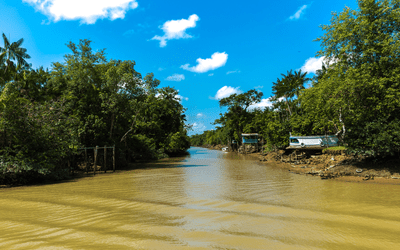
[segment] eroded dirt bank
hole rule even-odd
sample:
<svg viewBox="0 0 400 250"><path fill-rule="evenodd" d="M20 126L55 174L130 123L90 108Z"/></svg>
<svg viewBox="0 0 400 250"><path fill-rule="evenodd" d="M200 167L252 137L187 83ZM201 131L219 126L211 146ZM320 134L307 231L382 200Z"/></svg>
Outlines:
<svg viewBox="0 0 400 250"><path fill-rule="evenodd" d="M374 183L400 185L400 159L392 158L381 160L363 157L348 155L341 151L313 152L299 152L281 150L267 153L253 153L249 155L257 157L262 162L266 164L271 164L297 174L303 174L317 177L323 179L334 179L340 181ZM209 149L221 150L225 146L221 145L208 146Z"/></svg>
<svg viewBox="0 0 400 250"><path fill-rule="evenodd" d="M369 158L359 157L343 154L345 153L337 154L332 152L316 154L310 154L303 152L296 154L295 153L289 154L283 150L275 152L271 152L267 154L253 154L256 156L263 162L281 167L295 173L316 176L322 179L335 179L339 181L364 182L371 183L394 184L400 185L400 179L399 168L400 164L398 159L388 159L377 161Z"/></svg>

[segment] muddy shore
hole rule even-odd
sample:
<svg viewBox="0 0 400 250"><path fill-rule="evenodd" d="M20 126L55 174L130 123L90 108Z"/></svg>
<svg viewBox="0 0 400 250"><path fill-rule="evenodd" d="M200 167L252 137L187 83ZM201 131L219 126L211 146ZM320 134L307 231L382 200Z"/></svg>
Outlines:
<svg viewBox="0 0 400 250"><path fill-rule="evenodd" d="M316 178L338 180L336 181L370 183L396 185L400 185L400 159L392 158L381 160L357 156L348 155L344 152L340 151L314 152L297 152L291 151L279 150L275 152L263 153L254 153L248 154L258 158L260 162L282 168L296 174L302 174L312 176ZM205 147L210 149L221 150L225 145L217 145Z"/></svg>

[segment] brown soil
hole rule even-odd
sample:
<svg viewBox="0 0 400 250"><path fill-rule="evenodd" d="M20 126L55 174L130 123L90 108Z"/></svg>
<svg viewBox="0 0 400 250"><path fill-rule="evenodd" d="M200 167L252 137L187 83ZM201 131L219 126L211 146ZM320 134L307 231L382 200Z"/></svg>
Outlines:
<svg viewBox="0 0 400 250"><path fill-rule="evenodd" d="M378 161L371 158L359 157L344 154L343 152L339 155L335 152L328 152L323 154L320 152L315 152L311 154L307 152L297 152L297 158L295 152L290 153L283 150L275 152L271 152L267 154L254 154L263 162L276 165L295 173L318 176L322 179L335 179L340 181L378 183L383 184L393 184L400 185L400 159L387 159Z"/></svg>
<svg viewBox="0 0 400 250"><path fill-rule="evenodd" d="M280 151L265 153L252 153L253 156L258 157L261 162L282 168L294 173L317 176L323 179L333 179L346 182L358 182L400 185L400 159L396 158L389 158L382 160L378 160L370 158L348 155L341 151L329 151L322 153L321 151L307 152L298 152L279 150ZM208 146L209 149L221 150L225 146L221 145Z"/></svg>

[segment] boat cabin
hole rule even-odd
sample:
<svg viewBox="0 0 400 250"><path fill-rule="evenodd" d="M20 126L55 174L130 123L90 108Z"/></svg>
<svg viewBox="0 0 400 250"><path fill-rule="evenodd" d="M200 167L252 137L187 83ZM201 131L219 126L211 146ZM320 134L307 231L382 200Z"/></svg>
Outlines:
<svg viewBox="0 0 400 250"><path fill-rule="evenodd" d="M314 147L312 148L319 147L329 147L338 146L338 137L334 135L327 135L329 136L321 135L318 135L314 136L290 136L289 141L290 139L290 145L289 143L290 148L301 148Z"/></svg>

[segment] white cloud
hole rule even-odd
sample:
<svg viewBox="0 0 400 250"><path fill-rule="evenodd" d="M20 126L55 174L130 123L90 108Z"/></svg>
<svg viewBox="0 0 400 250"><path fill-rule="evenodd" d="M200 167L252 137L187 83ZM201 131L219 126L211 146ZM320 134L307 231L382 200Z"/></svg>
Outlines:
<svg viewBox="0 0 400 250"><path fill-rule="evenodd" d="M160 42L160 47L165 47L168 41L166 40L191 38L192 36L186 33L185 34L186 29L196 27L196 23L199 19L199 18L196 14L192 14L188 19L172 20L165 22L162 27L160 27L164 32L164 36L157 36L159 35L154 36L151 40L159 40Z"/></svg>
<svg viewBox="0 0 400 250"><path fill-rule="evenodd" d="M169 76L165 79L168 81L181 81L185 79L185 76L182 74L174 74L171 76Z"/></svg>
<svg viewBox="0 0 400 250"><path fill-rule="evenodd" d="M214 74L215 73L212 73L208 74L208 76L213 76Z"/></svg>
<svg viewBox="0 0 400 250"><path fill-rule="evenodd" d="M188 97L184 97L178 94L179 95L175 95L175 99L179 100L177 101L182 101L183 100L187 101L190 99Z"/></svg>
<svg viewBox="0 0 400 250"><path fill-rule="evenodd" d="M219 52L215 52L210 58L205 59L199 58L196 60L198 64L196 66L190 67L189 68L189 64L182 65L181 68L182 68L189 71L199 73L203 73L221 67L225 65L229 55L224 52L220 53Z"/></svg>
<svg viewBox="0 0 400 250"><path fill-rule="evenodd" d="M267 107L271 107L272 105L272 101L271 103L270 98L265 98L267 99L262 99L261 102L254 104L249 106L249 109L254 109L258 108L263 109Z"/></svg>
<svg viewBox="0 0 400 250"><path fill-rule="evenodd" d="M188 101L189 99L188 97L184 97L178 94L174 96L174 99L180 102L183 100ZM155 96L155 97L163 99L164 97L165 96L159 93L158 92Z"/></svg>
<svg viewBox="0 0 400 250"><path fill-rule="evenodd" d="M296 20L300 18L302 14L304 14L305 9L309 6L306 5L302 5L304 6L301 6L295 14L289 17L290 20Z"/></svg>
<svg viewBox="0 0 400 250"><path fill-rule="evenodd" d="M271 102L271 98L265 98L267 99L262 99L261 102L251 105L249 107L250 111L252 109L263 109L267 107L272 107L273 103ZM279 100L277 101L281 101L285 99L282 97L277 99Z"/></svg>
<svg viewBox="0 0 400 250"><path fill-rule="evenodd" d="M195 116L198 118L200 118L204 117L204 114L203 113L199 113Z"/></svg>
<svg viewBox="0 0 400 250"><path fill-rule="evenodd" d="M226 97L228 97L233 94L238 94L243 92L240 89L239 91L239 87L235 88L229 86L225 86L221 88L217 91L217 92L214 98L214 99L218 100L222 99Z"/></svg>
<svg viewBox="0 0 400 250"><path fill-rule="evenodd" d="M307 59L305 63L301 68L302 71L305 71L309 73L316 73L317 70L322 68L322 63L324 62L325 58L326 57L314 58L315 57Z"/></svg>
<svg viewBox="0 0 400 250"><path fill-rule="evenodd" d="M193 126L192 128L194 132L199 133L204 132L202 131L206 130L206 126L202 123L196 123L196 122L192 124Z"/></svg>
<svg viewBox="0 0 400 250"><path fill-rule="evenodd" d="M240 70L237 70L233 71L229 71L225 74L229 75L228 74L236 73L240 73Z"/></svg>
<svg viewBox="0 0 400 250"><path fill-rule="evenodd" d="M22 0L25 2L33 6L37 10L41 12L56 22L62 20L79 20L83 23L88 24L94 24L97 20L106 18L112 20L119 19L117 18L123 19L127 11L138 7L136 0L114 0L110 1L106 0Z"/></svg>

